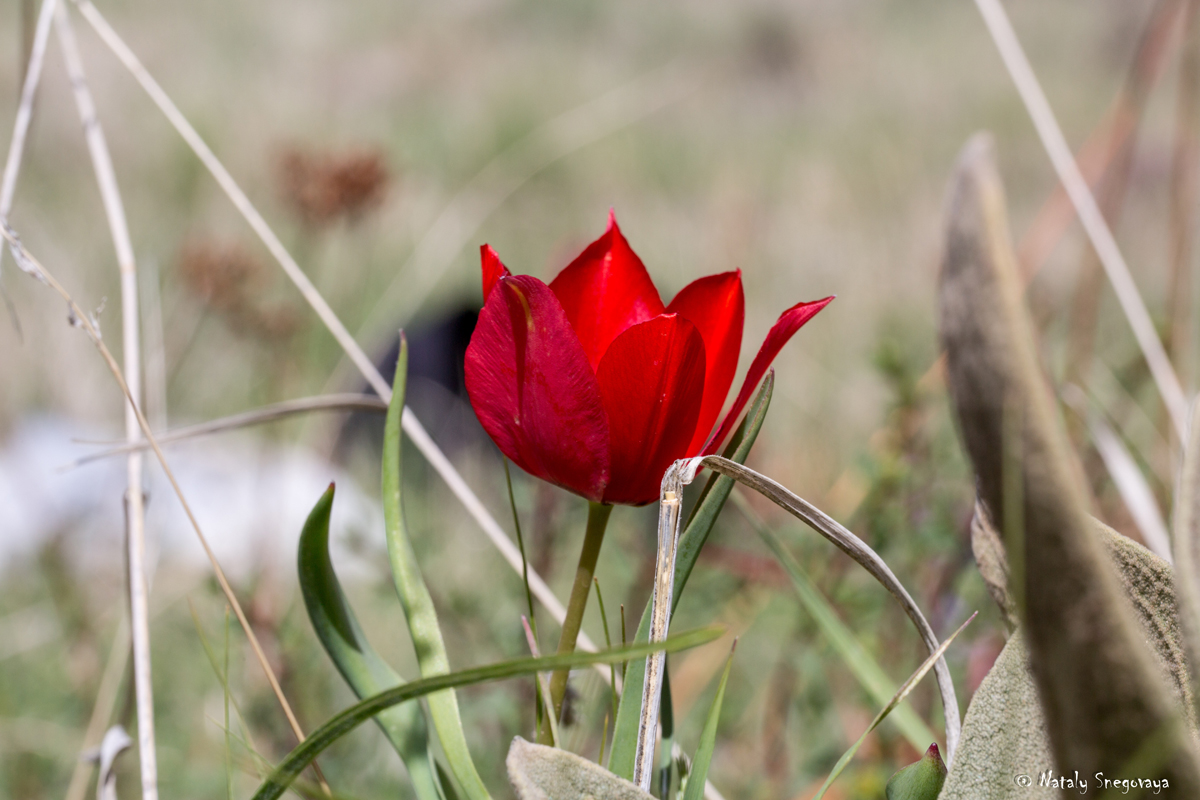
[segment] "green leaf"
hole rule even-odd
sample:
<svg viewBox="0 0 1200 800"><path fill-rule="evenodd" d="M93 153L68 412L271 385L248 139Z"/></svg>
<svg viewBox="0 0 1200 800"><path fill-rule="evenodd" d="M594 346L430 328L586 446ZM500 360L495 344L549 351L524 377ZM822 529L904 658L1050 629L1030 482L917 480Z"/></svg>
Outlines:
<svg viewBox="0 0 1200 800"><path fill-rule="evenodd" d="M592 653L576 652L569 654L521 658L421 679L388 689L362 701L336 715L315 731L286 757L259 788L252 800L273 800L281 795L305 767L333 743L372 717L403 702L458 687L564 668L573 668L601 663L613 663L646 656L657 651L675 652L702 645L715 640L724 634L722 626L709 626L670 637L662 643L635 645Z"/></svg>
<svg viewBox="0 0 1200 800"><path fill-rule="evenodd" d="M659 748L659 765L658 772L660 789L659 798L670 798L670 794L674 761L673 754L675 743L674 733L673 704L671 696L668 664L664 658L660 711L660 726L661 736Z"/></svg>
<svg viewBox="0 0 1200 800"><path fill-rule="evenodd" d="M686 780L684 800L702 800L708 771L714 750L720 713L726 688L730 673L733 655L733 649L726 662L714 699L709 711L691 770Z"/></svg>
<svg viewBox="0 0 1200 800"><path fill-rule="evenodd" d="M673 594L673 610L677 606L700 551L734 485L733 479L713 473L709 479L688 520L678 546ZM632 779L638 731L640 707L645 675L645 661L629 663L626 671L614 731L609 766L611 771L627 779ZM744 462L763 424L773 391L774 374L771 370L764 380L746 416L725 450L726 457L738 462ZM651 603L648 599L634 638L634 642L647 642L649 634Z"/></svg>
<svg viewBox="0 0 1200 800"><path fill-rule="evenodd" d="M506 761L509 780L519 800L654 800L654 796L642 790L634 784L575 754L561 749L530 743L518 736L512 741Z"/></svg>
<svg viewBox="0 0 1200 800"><path fill-rule="evenodd" d="M828 601L784 545L765 525L751 506L739 495L735 495L733 501L788 573L801 603L816 622L842 661L870 696L873 702L882 705L895 693L895 685L878 663L862 645L854 634L841 620ZM908 741L918 750L937 736L908 705L895 710L893 716L897 726Z"/></svg>
<svg viewBox="0 0 1200 800"><path fill-rule="evenodd" d="M962 739L942 793L943 800L1025 800L1030 792L1015 781L1014 771L1036 783L1040 773L1056 764L1047 722L1033 674L1024 631L1018 628L973 696L964 721ZM1186 718L1189 729L1195 727L1193 684L1183 643L1183 628L1176 604L1177 574L1170 565L1140 545L1093 519L1093 533L1102 544L1135 614L1139 629L1158 657L1161 678L1170 691L1173 703ZM1115 778L1125 764L1105 769L1106 775ZM1141 777L1157 772L1142 766ZM1171 753L1169 748L1159 746L1157 754ZM1014 765L1029 765L1015 771Z"/></svg>
<svg viewBox="0 0 1200 800"><path fill-rule="evenodd" d="M238 736L226 723L225 732L227 737L232 736L250 756L254 770L261 777L267 775L271 769L270 762L257 751L249 737L250 726L246 722L245 717L230 687L227 669L223 669L218 661L214 650L207 637L191 598L189 596L188 604L198 638L213 671L222 686L223 693L227 696L245 736Z"/></svg>
<svg viewBox="0 0 1200 800"><path fill-rule="evenodd" d="M599 765L570 752L553 747L530 743L518 736L512 742L506 760L508 776L518 800L654 800L654 796L628 781L612 774Z"/></svg>
<svg viewBox="0 0 1200 800"><path fill-rule="evenodd" d="M431 596L421 573L404 523L401 492L401 421L404 408L407 365L407 341L401 333L400 351L394 379L393 396L387 413L382 469L382 495L389 556L396 588L405 612L421 675L426 678L450 673L450 665ZM460 784L467 800L489 800L490 796L478 773L467 746L455 693L448 690L431 695L428 699L429 714L451 771Z"/></svg>
<svg viewBox="0 0 1200 800"><path fill-rule="evenodd" d="M914 688L919 682L934 666L949 646L974 618L978 612L971 615L960 627L939 646L905 682L890 701L879 713L860 737L840 758L813 800L821 800L828 789L849 763L867 737Z"/></svg>
<svg viewBox="0 0 1200 800"><path fill-rule="evenodd" d="M329 556L328 548L330 518L335 490L332 484L318 501L303 527L298 548L299 583L309 617L320 641L347 683L359 698L365 698L403 683L403 679L371 647L343 593ZM433 770L433 762L429 749L426 722L419 705L407 705L383 711L375 719L405 764L419 800L441 800Z"/></svg>
<svg viewBox="0 0 1200 800"><path fill-rule="evenodd" d="M947 775L947 769L940 756L936 743L930 745L922 759L897 771L888 782L886 788L886 800L937 800Z"/></svg>

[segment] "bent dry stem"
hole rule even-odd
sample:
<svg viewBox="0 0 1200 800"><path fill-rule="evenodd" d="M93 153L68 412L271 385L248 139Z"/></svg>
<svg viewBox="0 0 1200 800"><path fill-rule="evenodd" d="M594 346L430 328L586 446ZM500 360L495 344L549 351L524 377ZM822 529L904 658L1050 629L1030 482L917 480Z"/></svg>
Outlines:
<svg viewBox="0 0 1200 800"><path fill-rule="evenodd" d="M653 643L665 641L669 627L674 584L676 553L679 537L683 486L693 479L696 471L692 461L676 461L667 471L662 483L658 525L658 542L655 584L652 600L651 621L649 641ZM649 792L652 780L654 747L661 705L665 667L665 653L657 652L646 659L639 728L635 752L634 781L644 791Z"/></svg>
<svg viewBox="0 0 1200 800"><path fill-rule="evenodd" d="M590 502L587 527L575 579L569 601L557 653L561 655L574 652L606 528L612 509L612 505ZM557 720L560 716L570 670L564 667L553 674L550 686L551 699L553 703L552 713ZM540 743L549 744L540 740L548 737L548 726L539 738Z"/></svg>

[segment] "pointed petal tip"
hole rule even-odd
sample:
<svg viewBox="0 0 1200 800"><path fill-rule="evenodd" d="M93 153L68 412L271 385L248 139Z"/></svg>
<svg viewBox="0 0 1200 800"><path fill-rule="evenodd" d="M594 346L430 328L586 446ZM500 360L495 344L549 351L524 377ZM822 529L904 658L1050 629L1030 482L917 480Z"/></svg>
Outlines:
<svg viewBox="0 0 1200 800"><path fill-rule="evenodd" d="M831 295L821 299L813 301L801 302L794 307L810 307L814 306L818 307L818 310L823 308L831 303L838 296L834 295Z"/></svg>
<svg viewBox="0 0 1200 800"><path fill-rule="evenodd" d="M610 206L606 229L606 233L616 229L619 233L619 226L618 226L615 214L615 209Z"/></svg>
<svg viewBox="0 0 1200 800"><path fill-rule="evenodd" d="M820 300L799 303L783 312L771 329L750 366L738 395L717 431L707 441L702 453L709 454L717 451L732 429L754 390L759 385L775 357L796 332L833 300L833 295Z"/></svg>
<svg viewBox="0 0 1200 800"><path fill-rule="evenodd" d="M485 304L495 285L503 278L511 276L511 273L502 262L494 249L488 243L480 246L483 297Z"/></svg>

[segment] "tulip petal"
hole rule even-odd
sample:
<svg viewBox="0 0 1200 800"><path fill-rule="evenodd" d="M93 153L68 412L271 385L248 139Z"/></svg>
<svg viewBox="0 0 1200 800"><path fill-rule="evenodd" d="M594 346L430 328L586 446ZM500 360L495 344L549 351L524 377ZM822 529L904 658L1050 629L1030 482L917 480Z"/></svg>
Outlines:
<svg viewBox="0 0 1200 800"><path fill-rule="evenodd" d="M663 315L627 329L612 342L596 373L609 424L611 476L602 502L640 505L657 499L663 474L672 461L683 457L693 436L702 400L706 362L703 338L691 322L678 315Z"/></svg>
<svg viewBox="0 0 1200 800"><path fill-rule="evenodd" d="M495 285L501 278L510 277L511 273L501 261L498 255L491 246L486 244L480 247L481 254L483 296L485 304Z"/></svg>
<svg viewBox="0 0 1200 800"><path fill-rule="evenodd" d="M831 296L821 300L798 304L785 311L770 330L749 369L737 398L717 431L704 447L703 454L707 455L715 452L732 429L754 390L781 349L800 328L835 298Z"/></svg>
<svg viewBox="0 0 1200 800"><path fill-rule="evenodd" d="M590 364L595 370L611 343L619 334L633 325L649 320L663 313L664 307L649 274L620 231L614 216L610 211L609 226L605 233L590 245L551 282L550 286L561 303L587 355Z"/></svg>
<svg viewBox="0 0 1200 800"><path fill-rule="evenodd" d="M599 502L609 478L609 426L601 400L597 380L559 302L547 286L532 276L500 277L481 312L465 358L465 383L471 403L482 425L503 453L526 472Z"/></svg>
<svg viewBox="0 0 1200 800"><path fill-rule="evenodd" d="M688 455L698 453L712 432L735 376L740 350L744 323L745 307L740 270L698 279L682 289L667 308L667 313L677 313L694 324L703 336L706 353L706 373L703 399L694 436L687 450Z"/></svg>

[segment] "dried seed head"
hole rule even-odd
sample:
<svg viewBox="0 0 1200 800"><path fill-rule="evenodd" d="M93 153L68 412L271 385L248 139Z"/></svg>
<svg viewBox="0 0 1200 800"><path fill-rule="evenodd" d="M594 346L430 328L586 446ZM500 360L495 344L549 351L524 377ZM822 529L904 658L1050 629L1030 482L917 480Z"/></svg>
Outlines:
<svg viewBox="0 0 1200 800"><path fill-rule="evenodd" d="M245 305L247 297L260 281L263 273L262 265L238 244L223 244L208 240L197 240L185 244L180 255L178 268L181 279L190 292L216 311L224 313L234 312Z"/></svg>
<svg viewBox="0 0 1200 800"><path fill-rule="evenodd" d="M212 240L195 240L185 245L181 251L178 268L180 277L187 289L213 311L222 315L234 331L270 342L278 342L290 338L300 327L301 319L293 307L285 305L266 306L262 299L266 273L262 264L239 244L220 243Z"/></svg>
<svg viewBox="0 0 1200 800"><path fill-rule="evenodd" d="M289 146L280 156L277 167L279 188L284 200L306 223L316 226L328 225L340 218L355 219L380 204L386 192L390 178L382 152L372 148L362 148L339 153L316 153Z"/></svg>

